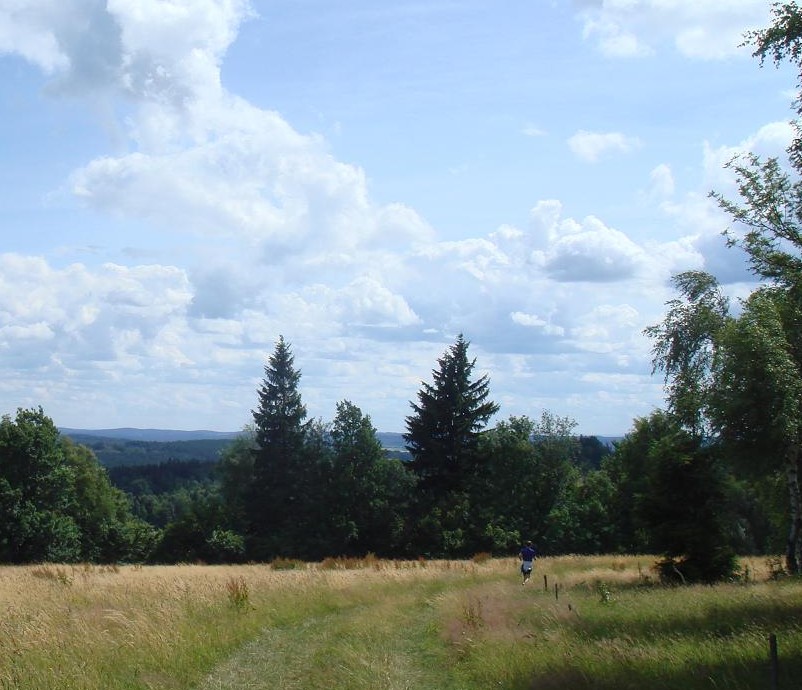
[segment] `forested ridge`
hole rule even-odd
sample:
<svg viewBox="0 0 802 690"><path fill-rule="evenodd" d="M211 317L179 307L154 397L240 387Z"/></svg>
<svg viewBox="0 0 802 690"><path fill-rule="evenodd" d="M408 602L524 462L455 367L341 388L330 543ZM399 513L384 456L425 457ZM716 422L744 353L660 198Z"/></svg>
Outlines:
<svg viewBox="0 0 802 690"><path fill-rule="evenodd" d="M251 423L213 459L177 458L178 446L165 446L166 458L135 476L122 468L105 469L93 449L62 436L42 409L22 409L0 421L0 561L16 563L51 560L194 562L282 561L368 554L391 558L461 558L480 552L511 554L528 538L544 553L660 553L660 570L665 578L709 582L737 576L737 554L784 554L776 569L797 575L802 567L802 137L798 119L786 161L743 154L727 164L739 191L736 199L710 194L733 221L726 234L729 244L741 250L756 281L750 294L734 304L714 275L695 270L673 276L676 297L667 303L664 319L644 330L652 345L654 372L665 377L666 408L634 421L631 430L611 448L594 437L576 436L576 422L553 411L506 418L492 395L490 375L476 376L469 340L459 333L421 385L404 423L405 460L384 450L369 415L347 398L340 401L332 421L309 418L303 401L302 370L296 366L291 344L279 335L256 394ZM802 65L802 10L794 2L774 5L772 26L746 35L758 59ZM109 458L118 451L110 441L95 441L97 453ZM153 450L142 444L143 457Z"/></svg>
<svg viewBox="0 0 802 690"><path fill-rule="evenodd" d="M215 462L219 459L221 452L232 443L233 438L188 440L182 441L150 441L89 435L71 431L62 433L76 443L90 448L104 467L111 468L119 466L150 465L190 461Z"/></svg>

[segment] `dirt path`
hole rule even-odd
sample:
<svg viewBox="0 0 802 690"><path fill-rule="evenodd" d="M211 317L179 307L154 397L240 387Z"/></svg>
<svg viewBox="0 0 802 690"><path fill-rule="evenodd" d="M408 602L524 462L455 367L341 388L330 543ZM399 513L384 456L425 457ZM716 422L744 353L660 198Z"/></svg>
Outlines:
<svg viewBox="0 0 802 690"><path fill-rule="evenodd" d="M437 639L439 634L437 599L443 585L435 582L413 588L409 591L380 587L356 605L343 607L338 611L292 626L268 628L256 639L245 646L212 673L196 690L277 690L329 688L400 690L456 690L459 686L449 675L447 659L442 658L442 643Z"/></svg>

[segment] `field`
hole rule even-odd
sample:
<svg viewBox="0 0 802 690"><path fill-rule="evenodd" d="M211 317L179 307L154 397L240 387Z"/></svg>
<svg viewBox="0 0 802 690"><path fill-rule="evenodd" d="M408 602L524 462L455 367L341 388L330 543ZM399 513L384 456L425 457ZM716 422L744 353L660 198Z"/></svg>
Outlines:
<svg viewBox="0 0 802 690"><path fill-rule="evenodd" d="M113 690L117 689L222 690L305 688L476 690L490 688L519 689L733 688L798 688L802 672L802 580L770 578L769 566L760 559L745 561L743 581L711 587L666 588L654 584L649 556L544 558L538 561L531 583L521 586L515 559L393 562L373 559L351 562L337 560L311 565L286 562L281 569L264 565L135 567L57 566L0 567L0 688L27 690ZM779 665L775 680L769 660L769 634L777 635Z"/></svg>

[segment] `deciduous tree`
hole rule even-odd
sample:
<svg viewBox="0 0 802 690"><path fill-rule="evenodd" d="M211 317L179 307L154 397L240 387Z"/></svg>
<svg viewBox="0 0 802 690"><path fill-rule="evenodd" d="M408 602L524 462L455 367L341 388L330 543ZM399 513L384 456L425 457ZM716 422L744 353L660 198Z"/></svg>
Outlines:
<svg viewBox="0 0 802 690"><path fill-rule="evenodd" d="M414 486L414 476L399 460L387 458L369 416L362 413L361 409L345 399L337 404L337 413L331 428L332 459L327 506L328 520L332 529L331 543L342 547L341 553L352 555L364 555L369 552L387 556L399 555L405 530L405 519Z"/></svg>

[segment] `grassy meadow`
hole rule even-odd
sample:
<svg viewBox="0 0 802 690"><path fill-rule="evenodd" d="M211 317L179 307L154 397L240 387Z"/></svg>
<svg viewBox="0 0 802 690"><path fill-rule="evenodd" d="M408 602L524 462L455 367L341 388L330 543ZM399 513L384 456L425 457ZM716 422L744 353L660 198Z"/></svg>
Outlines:
<svg viewBox="0 0 802 690"><path fill-rule="evenodd" d="M778 688L798 688L802 672L802 580L772 578L770 565L761 559L744 560L744 580L730 584L668 588L655 584L649 556L540 558L531 582L522 587L515 559L476 559L469 561L329 561L312 565L288 562L270 565L109 567L44 565L0 568L0 688L27 690L225 690L303 688L475 690L491 688L518 689L734 688L773 688L768 637L776 633L779 651Z"/></svg>

